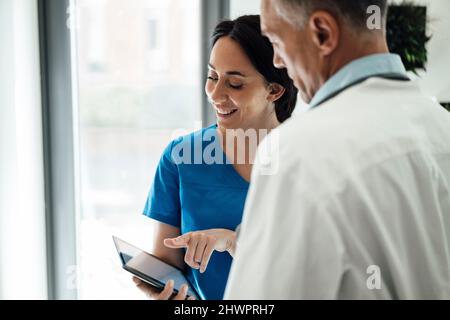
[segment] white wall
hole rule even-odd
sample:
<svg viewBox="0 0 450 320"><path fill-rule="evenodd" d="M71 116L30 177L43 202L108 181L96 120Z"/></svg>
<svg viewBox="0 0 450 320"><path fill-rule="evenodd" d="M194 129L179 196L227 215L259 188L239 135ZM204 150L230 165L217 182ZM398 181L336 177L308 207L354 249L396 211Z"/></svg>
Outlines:
<svg viewBox="0 0 450 320"><path fill-rule="evenodd" d="M260 0L230 0L230 15L231 19L237 18L238 17L242 15L251 14L260 14Z"/></svg>
<svg viewBox="0 0 450 320"><path fill-rule="evenodd" d="M437 98L441 102L450 102L450 1L446 0L415 0L416 3L428 6L428 15L430 20L429 25L429 31L432 35L432 38L428 44L428 60L427 71L420 73L421 77L420 81L423 91Z"/></svg>
<svg viewBox="0 0 450 320"><path fill-rule="evenodd" d="M416 4L426 5L428 8L428 15L430 19L429 28L433 36L428 45L428 59L427 72L421 72L420 84L424 92L435 97L442 102L450 102L450 0L413 0ZM231 18L235 18L240 15L245 14L260 14L259 6L260 0L248 0L244 1L238 0L231 0L230 5ZM390 2L397 3L401 2L404 0L393 0Z"/></svg>
<svg viewBox="0 0 450 320"><path fill-rule="evenodd" d="M0 36L2 48L0 48L0 196L0 298L5 299L47 299L45 221L42 128L38 35L37 0L0 0Z"/></svg>

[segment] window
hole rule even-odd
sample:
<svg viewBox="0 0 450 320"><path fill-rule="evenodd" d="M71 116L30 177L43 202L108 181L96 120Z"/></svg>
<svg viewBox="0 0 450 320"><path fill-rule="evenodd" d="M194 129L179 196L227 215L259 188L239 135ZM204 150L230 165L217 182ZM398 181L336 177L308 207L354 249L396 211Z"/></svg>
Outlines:
<svg viewBox="0 0 450 320"><path fill-rule="evenodd" d="M121 0L74 0L77 16L75 32L76 58L73 62L77 75L78 124L79 142L77 155L80 165L80 212L78 220L78 277L79 299L115 299L142 298L141 294L133 285L130 274L122 270L110 236L115 234L146 249L151 247L151 221L141 215L158 160L164 148L172 138L172 133L181 128L191 131L199 127L203 89L201 77L200 0L135 0L128 2Z"/></svg>
<svg viewBox="0 0 450 320"><path fill-rule="evenodd" d="M158 46L157 45L158 41L157 24L157 20L152 18L149 18L148 21L148 27L149 35L148 33L149 50L156 50Z"/></svg>

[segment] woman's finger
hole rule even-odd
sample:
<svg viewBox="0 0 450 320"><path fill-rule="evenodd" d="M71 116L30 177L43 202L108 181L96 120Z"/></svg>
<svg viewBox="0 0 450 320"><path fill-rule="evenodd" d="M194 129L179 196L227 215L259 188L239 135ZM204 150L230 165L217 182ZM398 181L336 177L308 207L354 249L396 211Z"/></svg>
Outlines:
<svg viewBox="0 0 450 320"><path fill-rule="evenodd" d="M182 248L187 247L188 244L190 240L192 234L190 233L188 233L181 236L174 238L168 238L163 240L164 245L170 248Z"/></svg>
<svg viewBox="0 0 450 320"><path fill-rule="evenodd" d="M208 243L208 241L206 237L201 237L197 245L197 246L194 257L194 262L196 266L197 270L200 266L201 261L202 263L202 258L204 254L204 251Z"/></svg>
<svg viewBox="0 0 450 320"><path fill-rule="evenodd" d="M202 259L200 266L200 273L201 273L205 272L211 256L214 250L214 242L212 241L208 241L208 243L204 251Z"/></svg>
<svg viewBox="0 0 450 320"><path fill-rule="evenodd" d="M187 264L193 268L199 268L195 266L198 265L194 262L194 258L195 252L196 251L199 240L199 238L197 235L193 235L189 241L186 252L185 257L185 259L184 259L186 263Z"/></svg>
<svg viewBox="0 0 450 320"><path fill-rule="evenodd" d="M154 287L150 285L136 277L132 277L133 281L138 289L139 289L144 293L145 293L148 298L152 299L158 294L158 290Z"/></svg>
<svg viewBox="0 0 450 320"><path fill-rule="evenodd" d="M187 284L183 284L178 293L173 299L174 300L186 300L186 299L188 288Z"/></svg>
<svg viewBox="0 0 450 320"><path fill-rule="evenodd" d="M159 294L156 299L159 300L167 300L170 298L173 293L174 282L173 280L169 280L166 284L164 288Z"/></svg>

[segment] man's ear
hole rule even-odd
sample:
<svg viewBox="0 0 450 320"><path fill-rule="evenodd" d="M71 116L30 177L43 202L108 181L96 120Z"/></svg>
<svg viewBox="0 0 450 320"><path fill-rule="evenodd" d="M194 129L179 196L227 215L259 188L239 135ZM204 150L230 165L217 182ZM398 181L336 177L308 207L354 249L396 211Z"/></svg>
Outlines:
<svg viewBox="0 0 450 320"><path fill-rule="evenodd" d="M324 57L330 54L335 50L338 45L340 37L340 26L336 18L328 12L323 10L319 10L312 13L309 19L309 27L312 34L312 39L317 49L321 52Z"/></svg>
<svg viewBox="0 0 450 320"><path fill-rule="evenodd" d="M275 102L276 101L282 97L286 90L283 86L277 83L272 83L269 85L269 89L270 91L267 99L271 102Z"/></svg>

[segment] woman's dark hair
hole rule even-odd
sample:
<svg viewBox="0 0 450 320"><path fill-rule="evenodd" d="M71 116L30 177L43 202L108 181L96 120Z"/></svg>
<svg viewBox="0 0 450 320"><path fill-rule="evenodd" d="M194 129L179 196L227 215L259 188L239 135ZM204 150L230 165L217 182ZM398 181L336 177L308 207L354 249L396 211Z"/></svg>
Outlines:
<svg viewBox="0 0 450 320"><path fill-rule="evenodd" d="M221 38L225 36L229 37L238 43L244 51L256 69L265 79L269 83L277 83L285 88L284 94L275 103L275 110L278 121L282 122L290 117L295 107L297 98L297 90L288 75L286 69L277 69L273 64L273 59L274 53L273 48L269 40L261 34L260 23L260 15L245 15L231 21L230 20L222 21L216 26L212 36L212 47Z"/></svg>

